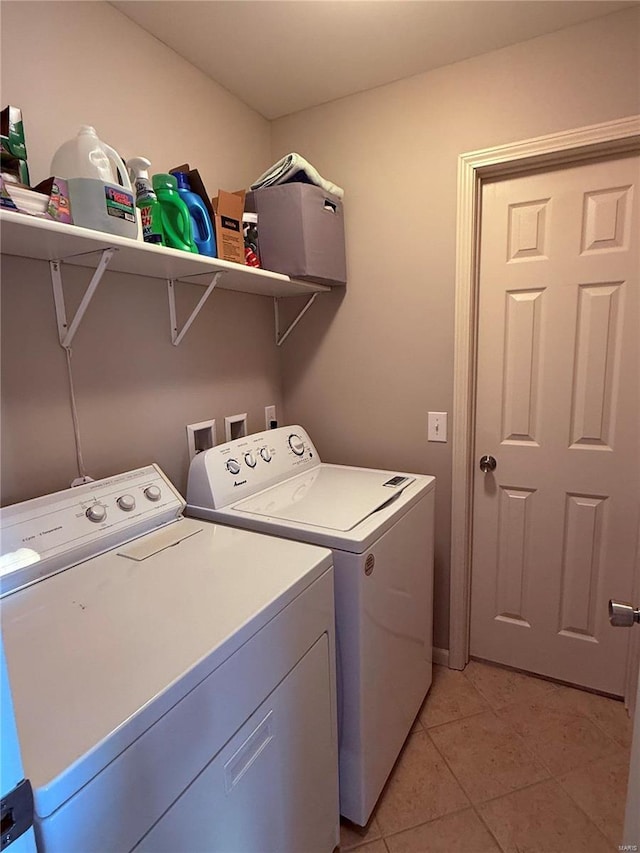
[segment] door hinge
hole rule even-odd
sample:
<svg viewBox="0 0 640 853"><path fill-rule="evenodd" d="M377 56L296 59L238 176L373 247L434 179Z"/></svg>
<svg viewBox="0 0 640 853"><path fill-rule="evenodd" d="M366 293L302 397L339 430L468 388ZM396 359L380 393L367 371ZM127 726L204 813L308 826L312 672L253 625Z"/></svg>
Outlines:
<svg viewBox="0 0 640 853"><path fill-rule="evenodd" d="M0 848L2 852L33 825L34 809L33 792L29 780L24 780L0 800L0 819L1 825L0 834Z"/></svg>

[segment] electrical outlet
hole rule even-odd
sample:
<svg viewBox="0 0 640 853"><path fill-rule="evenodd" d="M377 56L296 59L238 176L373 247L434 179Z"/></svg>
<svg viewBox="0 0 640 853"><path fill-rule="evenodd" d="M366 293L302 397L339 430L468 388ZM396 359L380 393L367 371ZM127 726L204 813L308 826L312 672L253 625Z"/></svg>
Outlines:
<svg viewBox="0 0 640 853"><path fill-rule="evenodd" d="M265 406L265 429L268 430L277 427L276 405Z"/></svg>
<svg viewBox="0 0 640 853"><path fill-rule="evenodd" d="M428 441L433 442L447 442L447 412L428 412Z"/></svg>
<svg viewBox="0 0 640 853"><path fill-rule="evenodd" d="M246 413L225 417L225 441L231 441L243 437L247 435L247 413Z"/></svg>
<svg viewBox="0 0 640 853"><path fill-rule="evenodd" d="M216 442L216 425L215 418L211 420L186 426L189 455L190 462L197 453L201 452L215 446Z"/></svg>

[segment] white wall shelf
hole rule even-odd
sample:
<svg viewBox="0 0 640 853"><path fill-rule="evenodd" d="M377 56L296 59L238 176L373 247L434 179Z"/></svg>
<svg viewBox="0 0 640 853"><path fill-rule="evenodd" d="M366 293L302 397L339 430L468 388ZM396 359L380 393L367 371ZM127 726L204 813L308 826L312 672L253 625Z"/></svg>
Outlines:
<svg viewBox="0 0 640 853"><path fill-rule="evenodd" d="M105 269L110 271L156 278L169 283L169 290L172 342L178 344L214 287L276 298L312 295L330 290L329 286L294 280L282 274L206 257L71 225L59 223L5 210L0 210L0 242L2 254L51 262L61 346L68 347ZM87 267L94 271L87 293L71 324L67 326L60 275L61 264ZM204 286L208 289L179 333L175 325L175 304L172 300L174 284L177 280ZM276 329L276 343L281 344L306 309L306 305L283 334Z"/></svg>

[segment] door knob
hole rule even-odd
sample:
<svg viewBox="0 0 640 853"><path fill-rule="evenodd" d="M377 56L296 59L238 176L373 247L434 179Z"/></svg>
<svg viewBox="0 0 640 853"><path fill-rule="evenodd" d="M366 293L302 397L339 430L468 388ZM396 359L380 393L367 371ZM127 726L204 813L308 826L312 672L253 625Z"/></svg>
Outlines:
<svg viewBox="0 0 640 853"><path fill-rule="evenodd" d="M609 612L609 621L612 626L623 627L629 627L636 623L640 623L640 609L635 609L632 605L625 603L612 600L609 600L608 608Z"/></svg>
<svg viewBox="0 0 640 853"><path fill-rule="evenodd" d="M497 461L493 456L489 455L485 455L480 458L479 464L480 470L484 473L492 472L496 469L497 465Z"/></svg>

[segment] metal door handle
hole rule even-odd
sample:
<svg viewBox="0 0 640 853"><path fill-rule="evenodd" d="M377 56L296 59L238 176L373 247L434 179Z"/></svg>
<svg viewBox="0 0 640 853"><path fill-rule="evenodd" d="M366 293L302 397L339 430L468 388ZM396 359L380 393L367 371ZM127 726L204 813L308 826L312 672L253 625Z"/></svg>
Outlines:
<svg viewBox="0 0 640 853"><path fill-rule="evenodd" d="M496 459L492 456L489 455L485 455L480 458L479 464L480 470L484 473L492 472L496 469L497 465Z"/></svg>
<svg viewBox="0 0 640 853"><path fill-rule="evenodd" d="M635 623L640 623L640 609L635 609L632 605L625 603L612 600L609 600L608 608L609 612L609 621L612 626L621 627L630 627Z"/></svg>

